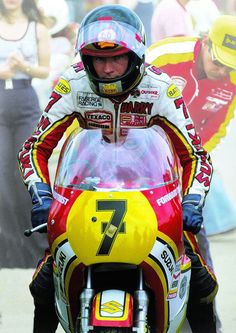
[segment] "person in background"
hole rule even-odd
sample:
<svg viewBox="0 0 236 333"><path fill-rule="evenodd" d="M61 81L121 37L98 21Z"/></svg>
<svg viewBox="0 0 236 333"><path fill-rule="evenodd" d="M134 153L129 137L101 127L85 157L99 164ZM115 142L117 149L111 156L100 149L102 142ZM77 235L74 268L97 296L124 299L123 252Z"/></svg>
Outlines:
<svg viewBox="0 0 236 333"><path fill-rule="evenodd" d="M43 18L35 4L34 0L0 0L0 115L0 197L0 267L17 268L28 268L34 266L36 260L47 242L34 237L27 243L23 234L28 225L30 218L29 210L30 206L30 200L25 194L25 190L17 170L16 156L23 141L32 131L41 113L37 95L31 84L34 77L45 78L49 75L49 62L50 56L49 35L46 27L42 24Z"/></svg>
<svg viewBox="0 0 236 333"><path fill-rule="evenodd" d="M38 7L44 15L45 19L44 21L49 30L51 37L50 43L51 53L50 70L48 78L43 82L39 79L34 79L33 84L40 98L40 106L43 111L48 101L50 95L61 74L71 65L74 54L74 48L78 24L73 22L70 20L68 3L64 0L38 0Z"/></svg>
<svg viewBox="0 0 236 333"><path fill-rule="evenodd" d="M225 6L225 13L233 15L236 15L236 0L227 0Z"/></svg>
<svg viewBox="0 0 236 333"><path fill-rule="evenodd" d="M235 106L228 102L221 102L215 97L205 96L207 104L203 107L205 111L198 113L198 109L196 109L196 101L203 97L198 92L198 87L195 92L195 95L199 95L198 98L194 97L193 100L193 106L189 104L191 116L194 118L197 129L201 135L204 144L207 144L206 148L210 151L220 142L220 137L226 133L226 126L234 115L233 112ZM225 190L221 175L217 172L215 172L213 177L212 190L206 201L205 210L204 208L205 221L204 226L206 230L207 234L211 235L230 230L236 228L236 209L231 199ZM208 78L208 80L201 81L207 86L207 90L203 89L206 94L211 88L215 79ZM230 101L235 97L235 92L229 92L225 91L225 98ZM207 23L205 12L200 10L202 16L204 16L204 24L205 28L209 27L211 20L211 17ZM172 57L178 59L179 57L181 63L181 58L178 44L176 44L176 55L172 54ZM192 0L185 6L187 7L192 2L197 4L201 1L202 7L206 9L201 0ZM191 92L188 98L188 89L185 89L185 93L186 102L192 98ZM212 265L212 261L210 257L210 253L205 251L206 255L209 259L208 263ZM166 65L171 57L166 57L164 52L165 61L162 63ZM219 18L219 10L214 10L214 16ZM158 43L149 48L158 50ZM176 59L176 66L171 68L177 69L179 66L179 61ZM157 57L156 63L163 65L158 56ZM171 53L174 53L174 39L171 48ZM208 122L214 119L214 124L212 123L211 129ZM231 81L234 81L234 74L230 73ZM222 80L218 78L215 84L218 90L217 84ZM208 247L201 242L201 248ZM201 21L195 23L202 27ZM223 95L223 87L221 83L221 90ZM211 112L205 110L212 108ZM162 69L167 71L167 66ZM174 64L174 59L170 61ZM152 50L152 54L156 53ZM218 107L216 103L220 103ZM207 245L207 240L204 241ZM181 82L185 85L187 83ZM221 105L225 103L225 106Z"/></svg>
<svg viewBox="0 0 236 333"><path fill-rule="evenodd" d="M221 15L220 11L213 0L189 0L186 5L186 9L192 17L194 30L195 34L201 36L207 33L215 20L217 18Z"/></svg>
<svg viewBox="0 0 236 333"><path fill-rule="evenodd" d="M88 0L65 0L67 4L69 9L69 13L70 21L73 22L81 22L81 21L86 14L86 2L87 4Z"/></svg>
<svg viewBox="0 0 236 333"><path fill-rule="evenodd" d="M223 131L222 124L226 125L228 119L231 119L236 106L235 94L236 92L236 48L235 44L236 36L236 16L224 15L215 20L208 34L202 38L198 37L179 37L167 38L152 45L147 52L147 61L157 66L167 73L181 90L195 124L197 132L201 135L202 139L209 151L219 142L219 133L214 134L217 129ZM221 185L220 188L212 188L206 200L205 206L203 210L204 224L207 223L211 229L215 227L217 231L216 221L218 221L220 215L222 226L226 228L230 225L235 225L235 209L232 203L222 196L226 195ZM209 265L213 267L207 238L203 228L201 232L197 235L201 251Z"/></svg>
<svg viewBox="0 0 236 333"><path fill-rule="evenodd" d="M33 228L47 222L52 199L52 193L48 168L48 160L61 137L74 120L78 119L81 127L89 129L106 127L106 140L110 141L120 139L127 134L128 128L146 128L156 124L162 127L170 137L177 151L183 170L182 182L183 186L183 223L185 231L185 244L186 252L192 261L192 276L188 309L188 318L195 332L215 333L215 318L213 310L213 300L219 288L214 274L205 263L198 249L194 235L200 230L202 222L202 209L206 195L210 186L212 171L210 156L201 146L201 141L195 130L181 94L167 74L162 73L159 69L145 63L145 32L142 22L134 12L126 7L118 5L108 5L96 8L85 17L80 26L76 46L76 50L80 55L82 62L75 64L64 73L51 95L49 103L40 119L37 127L32 136L25 141L19 154L19 164L23 179L32 199L32 222ZM43 332L55 332L58 323L54 307L54 292L52 270L53 259L47 250L45 256L40 262L30 286L35 306L34 333ZM124 112L128 105L131 113L129 118ZM99 122L105 111L107 122ZM140 106L145 103L146 107L140 116Z"/></svg>
<svg viewBox="0 0 236 333"><path fill-rule="evenodd" d="M108 4L113 4L118 3L116 2L120 0L85 0L84 2L84 6L85 12L86 14L97 7ZM132 6L132 2L137 0L132 0L130 1L126 1L126 4L129 6L131 2L131 6Z"/></svg>
<svg viewBox="0 0 236 333"><path fill-rule="evenodd" d="M156 5L151 21L151 29L152 43L156 42L167 37L176 36L193 35L194 33L193 24L191 16L186 9L186 5L190 0L162 0Z"/></svg>
<svg viewBox="0 0 236 333"><path fill-rule="evenodd" d="M177 0L161 0L161 2L157 5L154 13L152 19L152 39L154 43L165 38L170 37L195 35L195 33L192 19L191 14L187 11L187 7L191 1L195 3L199 0L186 0L181 1ZM202 237L199 244L202 253L205 259L210 266L213 267L208 240ZM168 58L166 56L163 63L168 62ZM204 234L206 236L204 230L201 230L200 234ZM175 60L178 64L178 60L173 59L173 63ZM173 55L174 58L178 56L177 55Z"/></svg>
<svg viewBox="0 0 236 333"><path fill-rule="evenodd" d="M145 28L147 41L147 46L150 46L151 44L152 37L151 36L151 20L154 10L154 1L152 0L138 0L134 8L133 9L135 13L139 16L143 23Z"/></svg>
<svg viewBox="0 0 236 333"><path fill-rule="evenodd" d="M217 7L220 11L222 14L226 12L226 9L227 5L231 0L213 0ZM232 0L233 1L235 0Z"/></svg>
<svg viewBox="0 0 236 333"><path fill-rule="evenodd" d="M69 7L67 1L63 0L38 0L38 6L39 8L45 16L45 23L49 30L51 37L51 53L50 72L48 78L42 84L42 80L38 79L34 79L34 86L40 98L40 106L43 111L48 102L48 99L53 89L56 85L62 73L72 64L74 57L74 46L76 42L76 37L79 26L78 23L71 21ZM78 124L76 119L75 122L67 129L66 134L62 139L54 151L50 160L50 166L51 164L50 173L51 178L53 181L55 174L55 170L54 166L58 159L60 150L64 142L64 140Z"/></svg>

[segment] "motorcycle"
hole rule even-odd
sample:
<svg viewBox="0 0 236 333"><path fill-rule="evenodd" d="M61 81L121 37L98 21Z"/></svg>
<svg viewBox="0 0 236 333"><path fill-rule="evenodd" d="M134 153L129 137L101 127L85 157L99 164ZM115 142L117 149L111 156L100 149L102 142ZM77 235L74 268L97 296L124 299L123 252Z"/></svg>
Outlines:
<svg viewBox="0 0 236 333"><path fill-rule="evenodd" d="M55 306L60 323L66 333L86 333L90 332L111 333L152 332L150 333L180 332L186 315L191 271L191 262L185 253L183 240L181 200L181 184L176 154L170 140L160 127L154 126L147 129L130 129L118 140L111 140L104 130L75 130L65 142L60 156L55 179L53 194L54 198L50 212L47 226L50 249L54 259Z"/></svg>

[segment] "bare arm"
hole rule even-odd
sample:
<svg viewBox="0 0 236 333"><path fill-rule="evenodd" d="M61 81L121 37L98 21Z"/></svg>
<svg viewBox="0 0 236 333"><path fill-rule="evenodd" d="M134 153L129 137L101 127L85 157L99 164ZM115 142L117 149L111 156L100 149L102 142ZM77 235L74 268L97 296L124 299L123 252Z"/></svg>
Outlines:
<svg viewBox="0 0 236 333"><path fill-rule="evenodd" d="M48 77L50 69L50 52L51 54L50 45L50 37L49 33L47 29L44 25L40 24L37 25L38 45L38 66L34 67L32 67L30 75L34 77L43 78L44 78Z"/></svg>
<svg viewBox="0 0 236 333"><path fill-rule="evenodd" d="M33 65L25 60L22 55L20 55L16 53L11 55L9 59L11 60L9 61L13 64L12 66L15 70L19 70L25 73L33 78L39 78L43 79L48 77L50 69L50 37L49 33L47 29L44 25L38 23L37 26L38 48L38 64Z"/></svg>
<svg viewBox="0 0 236 333"><path fill-rule="evenodd" d="M14 67L13 69L8 59L5 62L0 64L0 79L3 80L11 79L15 74L15 72Z"/></svg>

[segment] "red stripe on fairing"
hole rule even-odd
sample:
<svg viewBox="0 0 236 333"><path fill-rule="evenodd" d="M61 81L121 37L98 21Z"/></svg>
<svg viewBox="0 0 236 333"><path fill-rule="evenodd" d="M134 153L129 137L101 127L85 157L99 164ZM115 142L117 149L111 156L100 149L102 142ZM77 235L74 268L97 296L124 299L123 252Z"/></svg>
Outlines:
<svg viewBox="0 0 236 333"><path fill-rule="evenodd" d="M66 278L66 282L68 280L69 286L68 284L66 285L67 295L69 295L69 302L70 306L68 310L68 313L70 310L70 316L69 316L71 327L75 328L76 324L76 320L80 311L78 299L78 297L81 293L82 290L84 286L84 282L85 278L84 274L85 270L85 266L83 264L79 264L79 265L75 267L71 273L71 276ZM68 270L67 273L68 275ZM72 318L72 323L71 321Z"/></svg>
<svg viewBox="0 0 236 333"><path fill-rule="evenodd" d="M166 235L174 242L178 251L179 256L183 253L184 249L182 241L183 228L182 227L182 209L180 197L177 193L172 199L159 206L157 200L163 197L176 190L178 191L180 185L178 179L170 184L165 185L161 187L155 189L142 191L142 194L146 197L153 209L155 213L157 220L157 226L158 230Z"/></svg>
<svg viewBox="0 0 236 333"><path fill-rule="evenodd" d="M164 287L159 277L153 267L151 267L148 263L144 262L141 265L144 271L144 275L145 281L150 288L154 294L155 302L155 308L156 332L164 332L165 322L165 306L166 300L164 294L164 289L166 289L166 285ZM169 314L166 314L166 315L168 319Z"/></svg>
<svg viewBox="0 0 236 333"><path fill-rule="evenodd" d="M65 198L69 199L66 205L60 202L54 198L50 211L49 215L48 220L52 220L56 221L56 223L48 225L48 239L50 247L52 247L55 240L64 233L66 232L66 229L67 219L71 209L74 203L81 194L83 191L77 189L73 189L71 192L71 188L64 188L59 186L55 186L54 188L55 192Z"/></svg>
<svg viewBox="0 0 236 333"><path fill-rule="evenodd" d="M35 149L32 154L32 162L36 170L37 174L42 180L44 182L50 183L49 173L48 166L48 161L54 149L57 145L59 141L62 137L65 131L72 123L76 116L71 116L73 117L68 117L67 116L68 120L64 121L63 120L53 125L54 129L50 128L39 137L37 143L34 144Z"/></svg>

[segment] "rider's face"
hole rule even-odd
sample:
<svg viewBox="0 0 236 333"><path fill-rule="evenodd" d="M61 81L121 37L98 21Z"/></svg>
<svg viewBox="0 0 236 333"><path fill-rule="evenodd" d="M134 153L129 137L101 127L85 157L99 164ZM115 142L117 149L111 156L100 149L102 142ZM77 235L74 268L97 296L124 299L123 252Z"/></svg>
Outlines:
<svg viewBox="0 0 236 333"><path fill-rule="evenodd" d="M127 54L122 55L110 57L93 57L93 65L96 72L99 78L103 79L110 78L117 78L122 76L126 71L128 67L128 65L129 59Z"/></svg>

